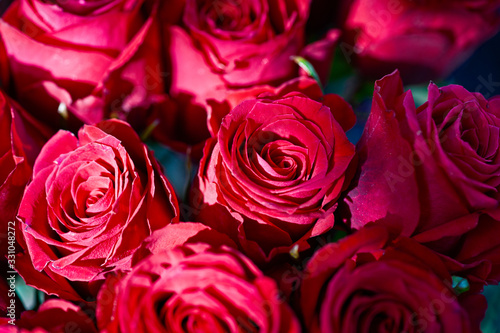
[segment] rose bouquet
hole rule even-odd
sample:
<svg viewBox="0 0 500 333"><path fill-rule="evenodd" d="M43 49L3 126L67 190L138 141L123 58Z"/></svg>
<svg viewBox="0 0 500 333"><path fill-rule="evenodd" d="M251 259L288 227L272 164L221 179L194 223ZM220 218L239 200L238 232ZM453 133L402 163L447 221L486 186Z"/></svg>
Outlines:
<svg viewBox="0 0 500 333"><path fill-rule="evenodd" d="M500 1L314 0L1 0L0 31L0 332L467 332L495 332L498 328L500 265L500 73L497 33L500 29Z"/></svg>

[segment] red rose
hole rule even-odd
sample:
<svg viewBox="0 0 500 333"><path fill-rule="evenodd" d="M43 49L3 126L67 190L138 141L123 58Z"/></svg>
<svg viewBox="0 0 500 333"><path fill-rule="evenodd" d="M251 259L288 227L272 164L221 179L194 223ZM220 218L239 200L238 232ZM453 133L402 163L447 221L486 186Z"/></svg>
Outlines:
<svg viewBox="0 0 500 333"><path fill-rule="evenodd" d="M109 278L99 293L97 304L98 325L102 332L195 332L299 332L301 327L286 303L279 299L279 292L274 281L262 274L252 262L234 250L226 247L215 248L200 244L181 247L150 256L137 264L130 273L117 282L116 278Z"/></svg>
<svg viewBox="0 0 500 333"><path fill-rule="evenodd" d="M67 301L58 299L50 299L42 304L37 311L29 311L23 312L21 318L15 321L15 326L7 323L0 324L0 331L8 333L25 333L29 332L38 333L62 333L73 332L98 333L92 318L85 312L77 306Z"/></svg>
<svg viewBox="0 0 500 333"><path fill-rule="evenodd" d="M343 188L349 184L348 167L354 156L354 146L348 141L343 128L331 113L352 112L347 103L340 98L334 96L331 108L297 93L292 93L283 98L248 100L240 104L225 117L216 138L207 143L200 166L197 183L192 192L193 201L191 213L201 222L232 237L250 257L260 263L280 253L289 251L296 244L300 250L307 249L307 239L327 232L334 224L333 212L336 208L336 202Z"/></svg>
<svg viewBox="0 0 500 333"><path fill-rule="evenodd" d="M453 282L442 262L428 249L409 239L401 239L390 246L386 246L388 236L384 229L369 228L361 230L337 243L330 243L316 252L307 265L300 291L300 305L306 327L309 332L457 332L479 332L479 325L486 309L486 301L483 295L467 293L457 296L451 287Z"/></svg>
<svg viewBox="0 0 500 333"><path fill-rule="evenodd" d="M455 85L439 88L434 84L430 83L428 102L416 109L410 92L404 92L398 73L394 73L376 82L372 110L363 135L357 147L360 161L356 185L347 195L345 202L348 207L347 219L353 228L360 228L367 223L377 221L389 227L392 233L410 236L440 253L465 264L464 269L479 265L479 278L498 282L500 278L500 241L491 235L500 233L500 208L499 204L500 178L500 98L496 97L488 101L480 93L471 93L462 87Z"/></svg>
<svg viewBox="0 0 500 333"><path fill-rule="evenodd" d="M309 10L309 0L280 0L271 2L262 0L255 1L227 0L206 1L186 0L184 7L175 2L165 6L165 20L171 20L174 24L166 26L166 42L169 52L171 79L169 93L179 106L165 110L166 115L160 116L177 122L182 131L172 133L169 138L193 145L202 141L214 134L209 113L207 118L207 101L211 99L223 104L228 94L236 91L262 85L276 86L299 75L299 67L289 57L302 55L314 65L323 80L327 78L335 44L339 35L338 31L332 31L322 40L306 46L304 32Z"/></svg>
<svg viewBox="0 0 500 333"><path fill-rule="evenodd" d="M494 0L477 1L471 0L457 0L435 1L353 0L345 25L347 40L342 45L344 53L350 60L352 56L356 63L365 74L377 78L398 68L407 82L422 82L447 76L453 70L466 60L469 55L486 40L495 34L500 26L499 2Z"/></svg>
<svg viewBox="0 0 500 333"><path fill-rule="evenodd" d="M19 209L18 217L20 228L18 232L22 235L21 244L25 250L24 255L16 259L16 267L27 283L47 293L74 300L95 295L92 282L101 278L102 273L115 269L127 269L130 265L132 254L152 232L178 220L177 200L171 187L154 158L129 125L117 120L109 120L94 126L85 126L78 132L78 139L69 132L61 131L49 140L42 150L35 163L32 181L27 187Z"/></svg>
<svg viewBox="0 0 500 333"><path fill-rule="evenodd" d="M1 260L5 260L4 256L6 255L9 244L7 242L9 236L14 240L14 222L17 211L25 186L31 177L32 167L36 157L43 145L52 134L49 130L35 120L0 90L0 213L0 245L2 256Z"/></svg>
<svg viewBox="0 0 500 333"><path fill-rule="evenodd" d="M77 1L16 0L2 18L6 22L0 22L0 32L4 40L13 81L11 89L31 114L58 128L66 121L58 115L58 111L68 113L70 128L78 128L82 122L92 124L112 115L134 122L140 118L134 113L142 113L159 100L164 88L161 75L156 1L152 6L142 0Z"/></svg>

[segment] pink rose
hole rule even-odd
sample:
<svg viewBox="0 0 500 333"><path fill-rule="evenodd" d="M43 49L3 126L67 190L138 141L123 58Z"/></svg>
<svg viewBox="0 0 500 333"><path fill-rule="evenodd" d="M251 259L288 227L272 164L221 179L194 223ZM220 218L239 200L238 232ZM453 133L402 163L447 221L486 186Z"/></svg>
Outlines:
<svg viewBox="0 0 500 333"><path fill-rule="evenodd" d="M487 101L481 94L469 92L461 86L454 85L438 88L433 82L429 86L428 102L416 109L410 92L405 92L399 75L395 72L376 82L372 109L363 135L357 146L360 161L358 173L346 198L345 218L353 228L359 229L369 222L376 222L388 226L393 234L408 236L446 256L455 270L467 270L478 278L492 282L500 282L500 241L492 235L500 233L500 139L500 98L496 96Z"/></svg>
<svg viewBox="0 0 500 333"><path fill-rule="evenodd" d="M353 117L344 116L341 126L333 114L353 114L350 106L338 96L331 96L330 107L298 93L291 93L283 97L272 96L260 99L244 101L226 116L216 138L207 143L200 166L197 181L192 191L192 207L189 212L199 221L230 236L255 262L268 261L277 254L287 252L296 244L301 252L308 247L307 239L327 232L333 226L336 204L342 190L348 186L351 174L349 166L354 156L354 146L348 141L344 131L351 126Z"/></svg>
<svg viewBox="0 0 500 333"><path fill-rule="evenodd" d="M382 228L365 228L335 243L328 244L316 252L306 266L300 292L300 307L307 332L412 332L480 332L479 326L486 309L486 301L483 295L468 293L458 296L452 288L452 280L443 263L429 250L406 237L387 245L388 233Z"/></svg>
<svg viewBox="0 0 500 333"><path fill-rule="evenodd" d="M143 125L147 111L163 99L163 70L161 66L159 33L157 23L157 2L145 0L66 1L17 0L9 8L0 24L0 32L4 41L13 83L9 88L29 112L56 128L67 127L77 130L82 123L92 124L111 116L126 119L135 125Z"/></svg>
<svg viewBox="0 0 500 333"><path fill-rule="evenodd" d="M289 57L301 55L308 59L315 67L322 79L326 80L333 55L334 46L339 36L339 31L330 31L325 38L315 43L306 45L305 38L305 25L309 11L309 0L250 1L232 0L201 1L188 0L164 5L164 20L172 23L165 26L171 73L169 93L175 105L165 109L163 117L175 122L177 131L170 133L168 138L162 138L169 144L179 145L179 141L189 145L195 145L216 134L213 127L209 99L224 104L228 94L260 86L277 86L299 75L299 67Z"/></svg>
<svg viewBox="0 0 500 333"><path fill-rule="evenodd" d="M178 220L178 206L173 190L153 156L128 124L117 120L109 120L94 126L85 126L78 132L78 138L66 131L59 131L43 148L35 163L32 181L27 187L19 209L18 218L20 241L25 253L16 259L16 267L26 283L44 291L71 300L85 299L90 300L95 294L103 273L116 269L126 270L130 267L132 254L152 232Z"/></svg>
<svg viewBox="0 0 500 333"><path fill-rule="evenodd" d="M233 249L226 247L215 248L200 243L168 250L148 257L134 266L132 271L118 280L114 277L110 277L99 293L97 304L97 321L101 332L132 332L136 333L149 332L242 332L300 332L300 326L292 311L279 297L279 292L274 281L266 276L248 259Z"/></svg>
<svg viewBox="0 0 500 333"><path fill-rule="evenodd" d="M226 235L214 230L207 226L197 222L180 222L182 223L169 224L162 228L155 231L143 241L139 249L134 253L132 265L151 255L163 252L167 250L173 249L178 246L197 243L204 243L216 247L224 245L229 247L236 248L236 244Z"/></svg>

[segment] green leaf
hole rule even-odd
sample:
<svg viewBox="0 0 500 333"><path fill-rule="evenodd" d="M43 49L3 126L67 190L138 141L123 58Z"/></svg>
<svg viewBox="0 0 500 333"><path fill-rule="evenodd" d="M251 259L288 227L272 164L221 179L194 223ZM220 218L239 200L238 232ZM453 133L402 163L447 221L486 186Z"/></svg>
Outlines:
<svg viewBox="0 0 500 333"><path fill-rule="evenodd" d="M304 58L300 56L291 56L290 59L300 66L309 76L316 80L321 89L322 89L322 85L319 76L311 63Z"/></svg>
<svg viewBox="0 0 500 333"><path fill-rule="evenodd" d="M140 137L143 142L146 142L150 137L155 128L160 124L160 120L158 119L157 119L147 126L147 128L141 133Z"/></svg>
<svg viewBox="0 0 500 333"><path fill-rule="evenodd" d="M42 303L44 298L44 293L39 291L31 286L26 285L24 280L18 275L16 278L16 294L20 300L26 310L35 310L38 306L38 305Z"/></svg>
<svg viewBox="0 0 500 333"><path fill-rule="evenodd" d="M298 244L296 244L290 249L289 253L292 258L298 260L300 256L299 252L299 248Z"/></svg>
<svg viewBox="0 0 500 333"><path fill-rule="evenodd" d="M347 236L347 232L342 230L336 230L332 233L332 237L327 240L330 242L336 242L346 237Z"/></svg>
<svg viewBox="0 0 500 333"><path fill-rule="evenodd" d="M59 115L61 115L62 118L67 121L69 117L67 106L65 103L60 103L57 110Z"/></svg>
<svg viewBox="0 0 500 333"><path fill-rule="evenodd" d="M452 287L458 295L470 290L470 285L467 279L462 277L456 276L452 276Z"/></svg>

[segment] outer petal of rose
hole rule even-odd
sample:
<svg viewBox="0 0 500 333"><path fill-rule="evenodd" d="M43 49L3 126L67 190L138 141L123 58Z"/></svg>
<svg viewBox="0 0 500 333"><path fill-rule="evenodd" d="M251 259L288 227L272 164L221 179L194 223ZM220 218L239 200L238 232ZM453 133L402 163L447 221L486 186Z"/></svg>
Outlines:
<svg viewBox="0 0 500 333"><path fill-rule="evenodd" d="M484 295L476 294L472 294L468 293L458 298L459 303L465 310L469 317L471 326L469 331L472 333L480 333L482 332L479 328L480 325L477 323L480 323L484 317L488 306L487 301Z"/></svg>
<svg viewBox="0 0 500 333"><path fill-rule="evenodd" d="M198 176L195 181L190 197L192 203L188 217L191 216L198 221L207 222L209 226L217 230L226 234L234 240L237 236L237 230L242 221L242 218L238 219L233 218L227 209L218 203L219 191L216 184L217 178L217 172L214 167L217 161L220 150L216 139L209 139L206 143L203 152L203 157L200 163ZM215 216L218 218L213 218Z"/></svg>
<svg viewBox="0 0 500 333"><path fill-rule="evenodd" d="M5 106L4 110L0 110L0 116L2 143L0 147L0 210L2 213L0 219L1 230L0 235L0 245L7 247L7 231L8 223L14 220L26 184L29 180L31 175L31 169L24 155L21 142L15 135L15 129L12 123L14 116L13 111L9 107Z"/></svg>
<svg viewBox="0 0 500 333"><path fill-rule="evenodd" d="M296 246L298 251L302 252L311 248L308 239L323 234L332 228L334 223L334 217L332 213L325 218L314 221L314 226L304 233L300 239L294 241L290 238L289 233L282 230L274 226L263 224L258 226L256 221L247 220L244 225L238 228L239 231L238 242L246 255L253 260L255 264L264 267L277 257L284 254L288 256L291 249ZM275 245L272 249L264 249L259 244L265 237L269 237ZM221 209L225 208L219 205ZM246 231L252 231L251 233Z"/></svg>
<svg viewBox="0 0 500 333"><path fill-rule="evenodd" d="M49 227L47 221L47 203L45 199L45 181L52 171L53 167L49 167L42 170L39 175L30 183L26 189L18 211L18 219L22 224L19 226L20 232L24 234L24 241L29 253L36 253L36 257L33 260L33 266L39 271L43 270L50 261L56 257L49 245L40 241L32 235L33 229L37 236L41 232L48 232ZM38 204L30 204L34 202Z"/></svg>
<svg viewBox="0 0 500 333"><path fill-rule="evenodd" d="M36 36L43 32L44 28L46 30L51 28L43 20L34 13L28 2L23 0L24 1L14 1L8 8L3 15L2 19L10 25L11 25L31 36ZM25 12L30 20L19 20L20 12Z"/></svg>
<svg viewBox="0 0 500 333"><path fill-rule="evenodd" d="M434 274L438 276L443 282L451 283L451 278L450 273L440 257L434 252L426 246L420 244L413 239L404 237L401 237L392 242L391 247L385 250L384 255L382 260L397 260L417 266L427 270L432 270Z"/></svg>
<svg viewBox="0 0 500 333"><path fill-rule="evenodd" d="M77 148L78 143L76 137L71 133L67 131L59 131L48 141L42 149L40 153L34 166L33 174L34 178L39 172L51 165L54 165L54 162L58 159L60 155L65 154L72 151Z"/></svg>
<svg viewBox="0 0 500 333"><path fill-rule="evenodd" d="M109 120L98 124L95 126L121 140L121 143L137 166L147 173L149 183L146 187L152 189L146 194L147 214L153 227L166 222L166 221L174 223L179 220L178 202L173 188L162 173L160 167L151 152L148 152L144 145L139 144L141 141L136 132L125 122L118 120ZM168 199L172 204L172 210L168 209L162 205L158 205L158 203L167 201L161 199ZM91 136L100 136L97 133Z"/></svg>
<svg viewBox="0 0 500 333"><path fill-rule="evenodd" d="M85 261L80 258L76 258L73 260L78 260L78 263L71 263L71 266L61 267L55 266L58 264L57 261L51 262L44 271L46 273L50 275L56 275L69 280L73 283L78 283L78 281L83 281L83 283L87 283L97 277L102 272L102 268L97 265L103 261L99 259L97 260L93 260ZM69 260L73 259L68 257L68 261Z"/></svg>
<svg viewBox="0 0 500 333"><path fill-rule="evenodd" d="M72 286L68 282L66 279L61 276L57 276L49 277L44 271L40 272L34 269L31 259L28 254L16 256L16 269L23 278L27 284L45 292L50 294L49 291L58 290L57 296L70 300L81 300L81 298Z"/></svg>
<svg viewBox="0 0 500 333"><path fill-rule="evenodd" d="M3 38L0 34L0 83L3 87L7 87L9 82L10 72L8 64L8 57L5 48L3 40Z"/></svg>
<svg viewBox="0 0 500 333"><path fill-rule="evenodd" d="M292 78L296 72L294 69L296 66L290 58L291 55L295 55L300 49L302 45L303 33L297 28L293 33L282 35L263 44L251 47L249 54L254 54L254 56L244 60L249 66L245 68L236 68L225 73L222 76L225 82L232 87L246 87L258 84L277 82Z"/></svg>
<svg viewBox="0 0 500 333"><path fill-rule="evenodd" d="M36 38L38 41L49 44L70 43L77 49L81 46L82 48L89 47L99 49L111 55L116 52L124 49L128 42L130 30L141 25L139 16L135 11L130 13L118 12L113 12L107 13L98 17L90 17L83 21L54 32L48 31L43 35ZM50 18L64 16L57 12ZM140 7L138 2L138 8Z"/></svg>
<svg viewBox="0 0 500 333"><path fill-rule="evenodd" d="M302 50L301 55L311 63L315 69L319 76L322 83L326 84L328 81L331 65L333 61L334 53L335 48L338 42L340 35L340 30L336 29L331 29L333 30L328 31L325 37L320 40L313 43L309 44Z"/></svg>
<svg viewBox="0 0 500 333"><path fill-rule="evenodd" d="M113 320L113 313L117 307L116 300L116 295L118 291L118 283L120 282L122 274L118 273L115 275L109 275L101 287L98 293L97 297L97 301L100 306L96 310L96 316L97 326L101 328L105 327L108 329L102 332L118 332L118 320Z"/></svg>
<svg viewBox="0 0 500 333"><path fill-rule="evenodd" d="M132 160L139 165L146 173L146 155L143 144L141 142L137 134L126 122L115 119L111 119L97 124L94 126L84 126L82 130L78 133L81 140L85 143L89 140L88 142L93 142L105 137L109 134L119 140L121 145L125 148L125 150Z"/></svg>
<svg viewBox="0 0 500 333"><path fill-rule="evenodd" d="M492 218L487 214L483 214L480 218L477 227L468 233L464 239L464 243L461 247L459 252L455 258L458 261L466 263L478 263L482 261L487 261L491 263L491 271L488 275L487 279L488 283L496 283L500 282L500 243L497 236L499 234L500 228L498 221Z"/></svg>
<svg viewBox="0 0 500 333"><path fill-rule="evenodd" d="M315 80L309 77L302 76L287 81L278 87L274 87L269 85L261 85L255 86L245 89L228 90L224 101L222 102L212 99L207 100L207 125L212 137L216 136L222 122L223 117L225 116L233 109L244 100L258 98L271 98L282 97L292 92L299 92L314 100L318 101L323 99L323 93ZM326 101L326 95L323 103L330 106L331 100Z"/></svg>
<svg viewBox="0 0 500 333"><path fill-rule="evenodd" d="M219 75L212 72L206 63L201 52L197 50L190 36L182 29L174 26L169 29L171 41L170 44L172 69L173 71L170 91L173 96L184 93L193 95L200 99L198 102L203 102L209 97L219 100L223 99L226 85ZM218 95L213 96L212 91L222 89ZM192 73L192 75L185 75L185 73Z"/></svg>
<svg viewBox="0 0 500 333"><path fill-rule="evenodd" d="M301 326L299 321L294 314L294 312L287 306L285 302L283 302L280 308L281 317L279 323L275 323L276 329L282 329L278 332L296 333L301 333ZM274 331L277 332L279 331Z"/></svg>
<svg viewBox="0 0 500 333"><path fill-rule="evenodd" d="M345 132L350 129L356 124L356 117L352 108L350 104L345 101L341 96L334 94L328 94L323 97L323 104L329 107L335 119L342 127Z"/></svg>
<svg viewBox="0 0 500 333"><path fill-rule="evenodd" d="M308 296L303 298L300 305L306 321L306 327L311 327L308 321L314 317L317 301L321 288L330 277L336 271L350 258L358 252L366 252L377 251L383 248L388 239L388 235L385 228L376 226L359 230L354 234L335 243L328 244L316 252L308 263L304 273L307 278L301 287L300 294Z"/></svg>
<svg viewBox="0 0 500 333"><path fill-rule="evenodd" d="M78 50L74 50L46 45L31 39L3 21L0 21L0 31L4 40L11 70L15 74L14 81L15 88L19 95L27 99L22 103L35 104L31 95L25 95L25 89L33 84L42 81L52 81L63 80L74 81L69 94L85 95L91 92L92 87L96 85L110 64L111 59L107 56L97 52ZM56 115L59 119L56 109L47 109L39 107L37 117L46 119L48 123L53 122ZM44 64L43 69L39 66L41 60ZM32 56L33 52L37 53L37 57Z"/></svg>
<svg viewBox="0 0 500 333"><path fill-rule="evenodd" d="M47 127L37 121L28 113L12 100L11 102L14 108L13 115L13 124L14 122L13 138L14 142L19 142L22 146L29 165L33 165L41 149L46 142L54 133Z"/></svg>
<svg viewBox="0 0 500 333"><path fill-rule="evenodd" d="M135 93L138 94L145 91L149 94L163 92L163 78L168 75L161 73L160 60L161 45L159 43L160 37L158 31L159 29L157 15L157 10L158 4L155 2L149 17L133 37L121 51L118 57L112 61L108 70L104 76L104 85L111 91L110 94L113 95L113 85L107 85L106 81L113 79L123 80L131 83L133 87L140 90Z"/></svg>
<svg viewBox="0 0 500 333"><path fill-rule="evenodd" d="M14 102L9 99L0 91L0 130L2 137L0 147L0 198L0 209L3 213L0 218L0 225L3 225L0 240L0 244L7 240L7 232L8 222L13 222L17 213L20 201L21 201L26 184L31 177L32 171L31 167L36 157L44 143L51 134L49 130L37 122ZM18 245L24 245L21 240Z"/></svg>
<svg viewBox="0 0 500 333"><path fill-rule="evenodd" d="M7 231L9 222L13 222L18 208L19 203L22 197L25 186L29 179L30 178L31 170L25 160L21 158L17 158L16 164L17 164L13 171L9 174L8 178L0 186L0 205L0 210L2 214L0 221L2 233L0 235L0 244L4 245L7 240Z"/></svg>
<svg viewBox="0 0 500 333"><path fill-rule="evenodd" d="M418 224L420 213L420 206L418 196L418 189L414 171L407 171L401 161L411 154L412 148L401 134L401 129L393 111L396 107L396 103L405 99L413 100L410 94L404 94L401 80L398 73L393 73L376 82L372 110L362 137L357 146L360 167L357 184L347 195L345 201L350 209L352 227L358 229L370 222L382 220L393 232L408 236L412 234Z"/></svg>
<svg viewBox="0 0 500 333"><path fill-rule="evenodd" d="M17 74L16 81L19 88L26 84L33 82L33 80L40 81L40 77L32 76L33 69L38 69L41 58L45 68L34 73L41 74L57 79L66 79L71 80L77 76L81 82L86 82L96 84L109 65L111 58L96 52L78 50L78 51L42 44L30 38L4 22L0 22L0 30L4 38L6 50L11 62L12 71ZM32 58L33 52L36 52L37 58ZM31 67L31 71L22 70ZM45 69L48 73L42 73Z"/></svg>
<svg viewBox="0 0 500 333"><path fill-rule="evenodd" d="M82 332L92 333L97 332L92 319L79 307L68 301L60 299L49 299L41 305L37 311L29 311L22 314L21 318L16 323L16 325L22 328L42 328L48 331L57 332L61 329L67 329L70 327L73 329L78 329Z"/></svg>
<svg viewBox="0 0 500 333"><path fill-rule="evenodd" d="M231 247L236 248L236 244L226 235L214 230L207 226L200 223L192 222L182 222L175 224L170 224L161 229L157 230L144 240L140 248L135 252L133 260L133 265L148 255L154 254L174 248L174 247L188 243L198 243L198 242L210 244L214 246L226 245Z"/></svg>
<svg viewBox="0 0 500 333"><path fill-rule="evenodd" d="M131 28L139 27L141 23L136 11L140 8L142 1L137 1L136 10L125 10L121 8L117 8L106 13L94 15L79 15L64 11L64 9L53 4L40 1L32 1L22 0L16 2L6 13L4 17L5 21L35 39L48 44L67 43L77 46L101 48L109 52L115 52L124 48L127 43Z"/></svg>
<svg viewBox="0 0 500 333"><path fill-rule="evenodd" d="M461 217L439 225L433 227L425 231L418 233L418 232L412 237L419 242L423 243L437 241L443 238L450 237L457 237L462 235L473 229L477 226L480 214L481 213L476 212L476 213L469 214Z"/></svg>

